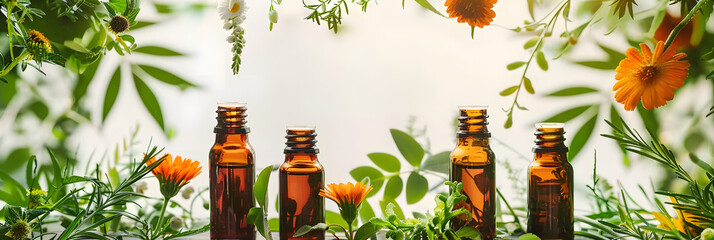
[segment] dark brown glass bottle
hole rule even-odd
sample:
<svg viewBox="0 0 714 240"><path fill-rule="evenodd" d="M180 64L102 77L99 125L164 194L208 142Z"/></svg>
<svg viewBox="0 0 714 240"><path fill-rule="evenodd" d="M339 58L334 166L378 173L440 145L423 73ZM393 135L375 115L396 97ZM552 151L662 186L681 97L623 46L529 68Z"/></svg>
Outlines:
<svg viewBox="0 0 714 240"><path fill-rule="evenodd" d="M452 228L458 229L464 226L471 226L480 231L482 238L487 240L496 238L495 203L496 194L495 183L495 157L489 145L489 139L491 135L487 128L487 118L486 107L480 106L461 106L459 120L457 136L457 145L450 155L451 162L450 167L451 172L450 177L451 181L463 182L463 194L469 198L456 205L456 207L463 207L471 212L471 220L467 221L467 217L460 217L452 222Z"/></svg>
<svg viewBox="0 0 714 240"><path fill-rule="evenodd" d="M284 151L286 159L280 168L279 179L280 183L279 208L280 240L325 240L325 231L314 231L299 237L293 237L296 231L304 225L313 225L324 222L325 217L324 206L324 198L318 195L323 188L324 174L323 166L318 162L317 155L319 151L315 144L315 127L288 127L286 147Z"/></svg>
<svg viewBox="0 0 714 240"><path fill-rule="evenodd" d="M247 138L249 128L245 126L246 120L246 105L237 103L225 103L218 106L217 126L213 129L216 134L216 141L210 152L210 174L211 239L216 240L254 240L256 232L254 226L247 223L247 214L254 203L253 196L254 172L254 151Z"/></svg>
<svg viewBox="0 0 714 240"><path fill-rule="evenodd" d="M544 240L574 240L573 183L573 170L567 159L567 148L564 143L564 125L559 123L540 123L536 125L536 144L533 150L535 155L533 163L529 166L528 177L528 224L527 231L536 235Z"/></svg>

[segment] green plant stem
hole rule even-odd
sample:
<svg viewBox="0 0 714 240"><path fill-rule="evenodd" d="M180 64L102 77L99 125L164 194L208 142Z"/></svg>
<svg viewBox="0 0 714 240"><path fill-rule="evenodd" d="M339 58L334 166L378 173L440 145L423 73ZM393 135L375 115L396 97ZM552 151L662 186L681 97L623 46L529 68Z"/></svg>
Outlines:
<svg viewBox="0 0 714 240"><path fill-rule="evenodd" d="M13 29L12 22L12 11L15 6L16 2L12 1L9 1L9 6L5 6L7 7L7 15L6 13L7 21L8 36L9 42L8 40L9 47L9 51L12 59L15 59L14 54L12 48L13 48L12 44L13 34L11 31L12 27ZM5 74L0 75L4 77Z"/></svg>
<svg viewBox="0 0 714 240"><path fill-rule="evenodd" d="M163 229L163 220L165 213L166 209L170 199L165 197L161 212L157 223L156 230L155 234L154 239L157 239Z"/></svg>
<svg viewBox="0 0 714 240"><path fill-rule="evenodd" d="M353 231L353 227L352 225L354 224L349 223L348 226L348 231L347 236L348 240L352 240L354 239L353 235L354 235Z"/></svg>
<svg viewBox="0 0 714 240"><path fill-rule="evenodd" d="M671 45L678 34L689 22L702 6L708 2L710 0L700 0L690 11L680 22L672 31L668 37L665 43L665 49L666 49Z"/></svg>
<svg viewBox="0 0 714 240"><path fill-rule="evenodd" d="M4 69L0 73L0 77L4 76L10 72L18 63L26 58L30 53L27 51L23 51L23 53L17 57L13 59L13 61ZM11 52L13 51L11 50L10 50Z"/></svg>

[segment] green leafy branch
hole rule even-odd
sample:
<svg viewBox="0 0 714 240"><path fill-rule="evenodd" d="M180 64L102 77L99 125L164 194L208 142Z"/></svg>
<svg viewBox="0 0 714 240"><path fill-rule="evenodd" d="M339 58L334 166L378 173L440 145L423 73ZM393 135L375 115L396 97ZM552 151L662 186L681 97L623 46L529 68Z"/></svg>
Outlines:
<svg viewBox="0 0 714 240"><path fill-rule="evenodd" d="M540 31L537 37L532 39L525 43L524 49L533 49L527 61L521 61L510 63L506 67L509 71L524 67L522 75L518 85L511 86L498 93L502 96L509 96L515 94L514 99L510 107L504 110L506 112L507 118L504 124L504 128L511 128L513 121L513 113L516 108L523 110L528 109L517 102L523 87L530 95L535 93L531 80L526 75L534 59L538 66L544 71L548 71L548 64L543 51L541 51L545 38L551 36L553 32L558 19L562 15L566 23L571 20L568 19L570 8L570 0L563 0L549 13L539 20L529 24L523 28L527 31ZM521 31L521 27L513 30L516 31ZM567 23L566 25L566 33L567 31Z"/></svg>

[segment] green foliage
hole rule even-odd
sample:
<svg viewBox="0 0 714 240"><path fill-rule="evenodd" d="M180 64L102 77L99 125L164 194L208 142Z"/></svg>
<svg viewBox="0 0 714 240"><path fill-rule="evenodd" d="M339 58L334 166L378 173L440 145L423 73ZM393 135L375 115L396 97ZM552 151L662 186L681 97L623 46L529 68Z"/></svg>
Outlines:
<svg viewBox="0 0 714 240"><path fill-rule="evenodd" d="M462 239L481 240L481 235L477 230L469 226L464 227L455 231L451 228L450 223L452 219L460 215L464 214L470 217L470 213L466 210L462 208L455 208L454 206L461 201L466 200L467 196L460 194L463 186L462 183L445 182L450 188L450 194L444 193L438 194L435 199L436 205L432 213L427 213L425 218L413 219L406 220L395 211L396 207L394 204L387 204L384 218L371 218L370 223L376 226L380 226L387 229L386 237L393 239L421 239L425 237L429 239Z"/></svg>
<svg viewBox="0 0 714 240"><path fill-rule="evenodd" d="M258 175L253 187L253 195L259 206L250 209L247 218L247 223L254 225L257 229L258 233L266 239L270 240L272 239L271 230L273 229L271 226L271 219L268 218L269 201L268 194L268 187L271 173L278 170L279 168L270 164L262 170Z"/></svg>

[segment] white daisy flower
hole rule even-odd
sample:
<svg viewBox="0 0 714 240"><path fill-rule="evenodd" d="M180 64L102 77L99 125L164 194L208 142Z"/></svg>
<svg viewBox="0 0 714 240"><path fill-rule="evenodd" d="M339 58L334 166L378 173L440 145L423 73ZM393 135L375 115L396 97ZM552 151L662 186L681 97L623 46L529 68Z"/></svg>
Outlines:
<svg viewBox="0 0 714 240"><path fill-rule="evenodd" d="M245 13L247 9L245 0L219 0L218 6L217 8L220 16L222 20L227 21L235 18L235 24L240 24L245 18Z"/></svg>

